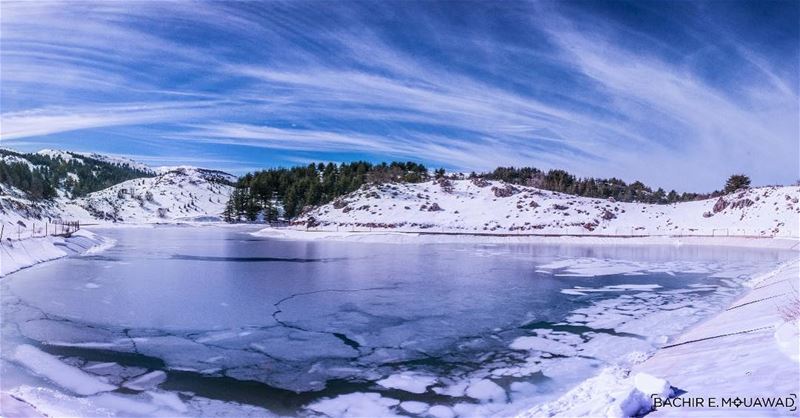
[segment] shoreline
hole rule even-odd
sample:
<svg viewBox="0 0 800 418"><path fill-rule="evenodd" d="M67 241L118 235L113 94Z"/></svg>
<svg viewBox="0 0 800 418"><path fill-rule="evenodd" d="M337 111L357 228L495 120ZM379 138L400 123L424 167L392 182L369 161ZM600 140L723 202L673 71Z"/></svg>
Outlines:
<svg viewBox="0 0 800 418"><path fill-rule="evenodd" d="M727 236L615 236L601 235L537 235L493 234L449 232L401 232L388 230L370 231L308 231L289 228L277 228L267 227L250 234L256 237L303 241L309 240L404 244L450 244L465 243L488 244L565 244L588 245L677 245L726 246L745 248L760 248L795 251L800 252L800 238Z"/></svg>
<svg viewBox="0 0 800 418"><path fill-rule="evenodd" d="M0 278L6 277L16 272L33 266L65 257L72 254L94 254L115 246L115 240L105 237L87 230L82 229L73 233L68 237L58 237L52 236L31 238L0 243Z"/></svg>
<svg viewBox="0 0 800 418"><path fill-rule="evenodd" d="M744 283L746 290L722 311L703 319L689 327L645 359L627 369L616 366L605 368L599 374L584 381L554 401L520 412L517 418L529 418L545 416L663 416L667 417L704 416L727 417L739 414L754 416L799 416L798 412L787 407L741 409L733 404L723 404L737 399L780 399L797 407L797 399L790 400L792 393L797 394L800 388L800 317L789 320L782 318L781 308L799 301L797 292L800 287L800 258L781 263L774 269L758 275ZM654 405L653 396L660 398L660 405ZM642 385L641 380L652 384Z"/></svg>

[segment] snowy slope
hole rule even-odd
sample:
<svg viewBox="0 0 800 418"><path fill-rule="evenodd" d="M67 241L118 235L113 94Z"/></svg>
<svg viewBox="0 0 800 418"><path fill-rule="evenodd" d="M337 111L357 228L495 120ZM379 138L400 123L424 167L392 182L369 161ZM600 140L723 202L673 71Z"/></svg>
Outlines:
<svg viewBox="0 0 800 418"><path fill-rule="evenodd" d="M61 159L65 161L71 161L75 160L79 163L84 163L86 158L88 158L104 162L120 166L124 166L143 171L152 173L154 170L150 167L146 165L127 158L118 156L93 153L84 153L61 150L49 149L43 149L35 153L37 154L55 159Z"/></svg>
<svg viewBox="0 0 800 418"><path fill-rule="evenodd" d="M21 236L38 235L32 229L60 220L79 221L83 223L114 222L135 222L218 221L231 190L229 184L236 181L236 177L224 172L187 166L153 168L123 157L94 154L85 154L60 150L44 149L35 154L80 164L98 164L89 159L140 170L155 176L129 180L73 200L66 188L57 187L57 199L31 201L25 192L5 184L0 184L0 224L4 225L7 238L10 230L15 235L22 230ZM32 168L37 166L22 155L2 155L3 161L10 163L23 163ZM77 181L77 175L68 172L68 177Z"/></svg>
<svg viewBox="0 0 800 418"><path fill-rule="evenodd" d="M93 159L121 166L125 166L142 171L153 173L154 169L151 167L141 163L125 157L92 153L72 153L80 156L84 156Z"/></svg>
<svg viewBox="0 0 800 418"><path fill-rule="evenodd" d="M798 236L800 212L800 186L753 188L715 199L664 205L616 202L612 200L580 197L495 181L471 180L450 180L445 182L434 181L415 184L388 184L367 186L334 202L314 209L300 216L294 224L298 228L326 230L377 230L447 232L501 234L578 234L601 235L727 235Z"/></svg>
<svg viewBox="0 0 800 418"><path fill-rule="evenodd" d="M153 177L129 180L79 199L65 203L65 213L75 218L102 220L106 221L139 223L181 221L218 221L233 188L226 183L236 179L231 175L220 171L183 167Z"/></svg>

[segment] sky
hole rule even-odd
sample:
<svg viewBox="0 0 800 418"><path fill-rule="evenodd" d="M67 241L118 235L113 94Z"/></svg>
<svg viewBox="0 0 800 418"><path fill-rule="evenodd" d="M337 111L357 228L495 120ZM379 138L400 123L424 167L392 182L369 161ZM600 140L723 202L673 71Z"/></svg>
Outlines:
<svg viewBox="0 0 800 418"><path fill-rule="evenodd" d="M615 177L679 191L719 190L729 174L746 173L756 185L795 183L800 177L800 1L557 1L280 1L258 2L132 1L1 1L0 6L0 146L25 151L53 148L123 155L151 165L196 165L238 173L270 167L325 162L410 160L458 171L484 171L499 166L533 166L543 169L563 168L580 176Z"/></svg>

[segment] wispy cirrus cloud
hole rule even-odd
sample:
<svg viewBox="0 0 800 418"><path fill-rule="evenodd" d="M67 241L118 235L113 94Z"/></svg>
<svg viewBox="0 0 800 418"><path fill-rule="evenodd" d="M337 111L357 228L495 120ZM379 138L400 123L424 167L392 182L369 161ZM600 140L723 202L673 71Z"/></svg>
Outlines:
<svg viewBox="0 0 800 418"><path fill-rule="evenodd" d="M39 108L31 110L3 113L0 119L0 137L6 140L48 135L56 133L86 129L130 125L140 125L157 123L174 122L196 119L216 113L217 102L199 101L201 102L179 102L139 103L78 108L74 107L66 108Z"/></svg>
<svg viewBox="0 0 800 418"><path fill-rule="evenodd" d="M791 182L798 174L798 42L796 25L772 12L798 9L797 3L692 4L634 3L511 2L492 4L388 2L384 3L272 2L157 2L3 2L1 6L0 135L3 145L62 137L69 149L69 132L83 132L101 150L113 151L116 143L102 140L103 134L156 124L161 127L142 139L123 135L126 151L140 147L142 154L164 153L164 159L175 158L176 141L202 156L221 153L252 167L309 159L404 158L466 170L513 164L566 168L583 175L634 177L668 187L708 190L732 171L747 171L760 183ZM769 5L764 24L742 32L736 16ZM241 147L274 151L266 162L238 151ZM640 8L632 20L629 8Z"/></svg>

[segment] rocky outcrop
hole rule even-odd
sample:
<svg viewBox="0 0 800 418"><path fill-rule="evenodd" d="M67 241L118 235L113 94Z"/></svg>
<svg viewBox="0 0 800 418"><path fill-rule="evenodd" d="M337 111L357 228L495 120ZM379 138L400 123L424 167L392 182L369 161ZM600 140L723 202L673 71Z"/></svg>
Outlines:
<svg viewBox="0 0 800 418"><path fill-rule="evenodd" d="M714 213L718 213L722 211L728 206L728 202L722 197L720 197L714 205L712 209Z"/></svg>
<svg viewBox="0 0 800 418"><path fill-rule="evenodd" d="M515 187L511 185L506 185L503 187L499 187L495 186L491 188L492 191L496 197L500 197L502 198L509 197L519 192L519 190Z"/></svg>

